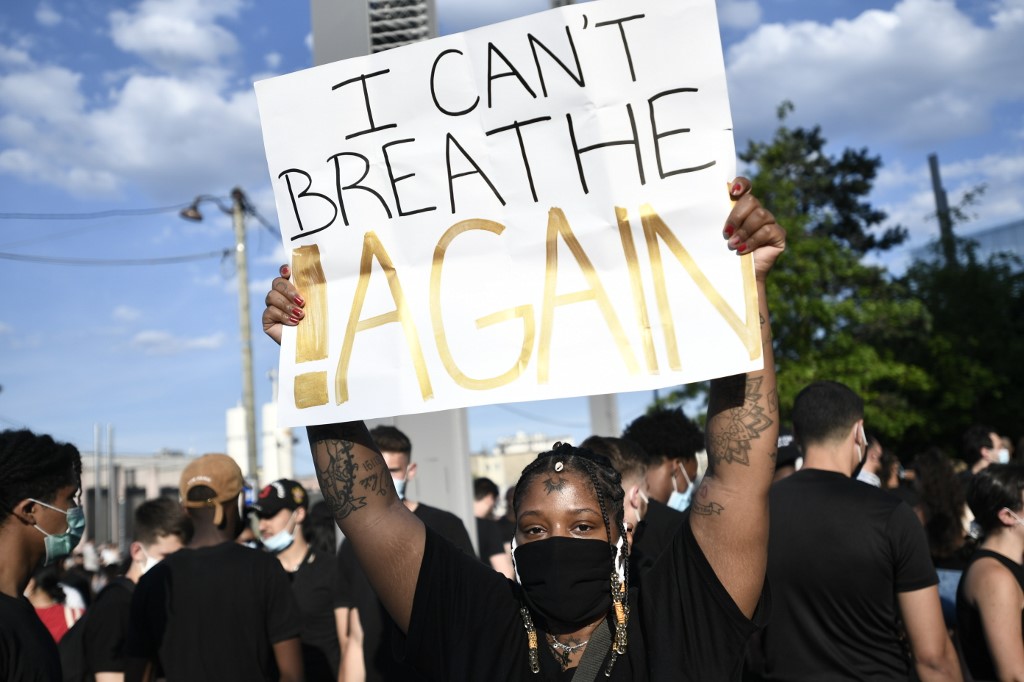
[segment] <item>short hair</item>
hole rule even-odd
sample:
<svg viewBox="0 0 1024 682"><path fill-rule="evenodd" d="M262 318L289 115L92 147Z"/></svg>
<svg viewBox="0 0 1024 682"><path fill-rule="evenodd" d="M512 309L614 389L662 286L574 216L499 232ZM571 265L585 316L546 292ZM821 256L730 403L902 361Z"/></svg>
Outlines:
<svg viewBox="0 0 1024 682"><path fill-rule="evenodd" d="M962 458L971 467L981 459L981 454L980 450L983 448L990 448L993 446L991 435L995 430L986 425L978 424L974 424L963 434L962 441Z"/></svg>
<svg viewBox="0 0 1024 682"><path fill-rule="evenodd" d="M689 461L695 459L697 452L704 448L705 436L700 427L686 416L679 407L669 409L658 407L633 420L623 432L622 437L639 445L647 456L647 464L651 466L656 465L666 458Z"/></svg>
<svg viewBox="0 0 1024 682"><path fill-rule="evenodd" d="M371 430L370 434L378 449L382 452L394 452L404 454L411 458L411 453L412 447L411 442L404 432L393 426L387 425L378 425Z"/></svg>
<svg viewBox="0 0 1024 682"><path fill-rule="evenodd" d="M474 501L479 501L491 495L497 500L500 495L500 490L494 481L485 477L474 478L473 484L474 496Z"/></svg>
<svg viewBox="0 0 1024 682"><path fill-rule="evenodd" d="M38 435L27 429L0 431L0 523L4 522L18 503L30 497L46 503L52 502L60 488L72 485L80 485L81 475L81 455L73 445L57 442L48 435Z"/></svg>
<svg viewBox="0 0 1024 682"><path fill-rule="evenodd" d="M589 449L608 458L613 466L619 473L622 479L642 478L646 473L648 456L639 445L629 439L591 435L581 443L581 447Z"/></svg>
<svg viewBox="0 0 1024 682"><path fill-rule="evenodd" d="M975 519L985 535L1002 525L998 518L999 511L1006 508L1020 515L1023 505L1021 495L1024 490L1024 464L992 464L972 477L967 496L967 502L975 516Z"/></svg>
<svg viewBox="0 0 1024 682"><path fill-rule="evenodd" d="M801 450L806 453L807 446L832 442L846 437L847 433L854 423L863 418L864 410L863 400L852 389L841 383L833 381L816 381L805 387L795 398L791 416L795 438Z"/></svg>
<svg viewBox="0 0 1024 682"><path fill-rule="evenodd" d="M157 498L143 502L134 512L134 540L145 545L151 545L157 542L161 537L170 536L176 536L181 539L182 544L187 544L191 539L193 532L192 521L184 511L180 504L168 498Z"/></svg>

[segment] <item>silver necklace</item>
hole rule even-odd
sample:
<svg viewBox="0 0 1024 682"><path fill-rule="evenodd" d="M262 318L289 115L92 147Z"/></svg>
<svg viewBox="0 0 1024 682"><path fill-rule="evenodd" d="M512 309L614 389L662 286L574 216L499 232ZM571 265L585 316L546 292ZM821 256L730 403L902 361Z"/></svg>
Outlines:
<svg viewBox="0 0 1024 682"><path fill-rule="evenodd" d="M549 636L549 644L555 649L570 654L580 650L588 644L589 639L574 645L567 645L560 642L552 636Z"/></svg>

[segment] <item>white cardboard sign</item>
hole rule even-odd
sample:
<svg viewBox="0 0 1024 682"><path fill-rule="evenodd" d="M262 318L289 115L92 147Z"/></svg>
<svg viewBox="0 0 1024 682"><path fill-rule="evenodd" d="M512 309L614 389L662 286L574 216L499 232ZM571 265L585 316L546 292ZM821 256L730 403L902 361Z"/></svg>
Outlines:
<svg viewBox="0 0 1024 682"><path fill-rule="evenodd" d="M286 426L363 419L476 405L659 388L757 369L763 363L751 260L729 251L721 234L730 208L728 185L735 173L735 151L714 0L599 0L258 82L256 92L283 240L306 305L306 319L283 335L280 366L280 419Z"/></svg>

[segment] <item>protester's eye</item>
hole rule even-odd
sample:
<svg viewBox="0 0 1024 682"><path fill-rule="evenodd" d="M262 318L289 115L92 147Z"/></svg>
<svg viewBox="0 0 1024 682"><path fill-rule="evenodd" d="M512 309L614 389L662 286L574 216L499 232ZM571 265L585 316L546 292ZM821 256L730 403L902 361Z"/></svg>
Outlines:
<svg viewBox="0 0 1024 682"><path fill-rule="evenodd" d="M575 527L576 531L582 533L586 533L594 530L595 526L585 522L580 522Z"/></svg>
<svg viewBox="0 0 1024 682"><path fill-rule="evenodd" d="M528 536L541 534L544 530L538 526L533 526L524 530L523 533Z"/></svg>

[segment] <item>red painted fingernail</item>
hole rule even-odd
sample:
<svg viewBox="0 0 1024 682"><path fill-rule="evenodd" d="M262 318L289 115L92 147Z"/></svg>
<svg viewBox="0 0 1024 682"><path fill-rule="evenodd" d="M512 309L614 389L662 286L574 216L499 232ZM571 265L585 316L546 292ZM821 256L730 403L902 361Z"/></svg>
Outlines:
<svg viewBox="0 0 1024 682"><path fill-rule="evenodd" d="M735 228L731 225L727 225L725 228L724 233L727 238L732 237L735 231Z"/></svg>
<svg viewBox="0 0 1024 682"><path fill-rule="evenodd" d="M294 296L294 300L297 305L302 306L304 305L304 301L302 297L297 294Z"/></svg>
<svg viewBox="0 0 1024 682"><path fill-rule="evenodd" d="M297 325L300 321L295 317L293 316L288 318L288 321L293 325Z"/></svg>
<svg viewBox="0 0 1024 682"><path fill-rule="evenodd" d="M732 193L734 194L738 194L742 192L743 188L741 184L739 183L735 183L732 188Z"/></svg>
<svg viewBox="0 0 1024 682"><path fill-rule="evenodd" d="M746 251L747 245L744 243L737 245L737 251L738 253L742 253Z"/></svg>
<svg viewBox="0 0 1024 682"><path fill-rule="evenodd" d="M289 278L290 274L290 269L288 265L282 265L279 269L279 273L281 277Z"/></svg>
<svg viewBox="0 0 1024 682"><path fill-rule="evenodd" d="M299 308L293 308L291 316L295 318L301 318L303 315L303 311Z"/></svg>

